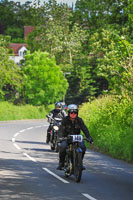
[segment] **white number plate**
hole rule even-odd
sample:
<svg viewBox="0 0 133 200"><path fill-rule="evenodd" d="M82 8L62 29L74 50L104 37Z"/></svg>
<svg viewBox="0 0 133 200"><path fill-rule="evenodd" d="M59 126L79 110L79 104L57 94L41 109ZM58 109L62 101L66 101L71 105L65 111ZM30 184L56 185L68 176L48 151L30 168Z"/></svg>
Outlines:
<svg viewBox="0 0 133 200"><path fill-rule="evenodd" d="M74 142L82 142L83 140L83 136L81 135L71 135L73 143Z"/></svg>

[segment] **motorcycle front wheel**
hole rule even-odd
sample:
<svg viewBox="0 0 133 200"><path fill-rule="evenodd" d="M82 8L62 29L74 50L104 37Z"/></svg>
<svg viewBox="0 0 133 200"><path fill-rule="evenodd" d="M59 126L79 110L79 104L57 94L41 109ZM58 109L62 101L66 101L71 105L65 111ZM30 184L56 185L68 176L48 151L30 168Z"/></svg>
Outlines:
<svg viewBox="0 0 133 200"><path fill-rule="evenodd" d="M70 171L71 173L72 162L71 164L70 159L68 155L66 155L65 160L65 162L64 173L66 177L69 177L71 175Z"/></svg>
<svg viewBox="0 0 133 200"><path fill-rule="evenodd" d="M56 144L52 143L49 145L51 146L51 150L54 151L55 149L55 145Z"/></svg>
<svg viewBox="0 0 133 200"><path fill-rule="evenodd" d="M80 182L82 175L82 153L78 152L75 154L74 160L75 158L75 162L73 163L75 163L74 168L74 172L75 180L76 182Z"/></svg>

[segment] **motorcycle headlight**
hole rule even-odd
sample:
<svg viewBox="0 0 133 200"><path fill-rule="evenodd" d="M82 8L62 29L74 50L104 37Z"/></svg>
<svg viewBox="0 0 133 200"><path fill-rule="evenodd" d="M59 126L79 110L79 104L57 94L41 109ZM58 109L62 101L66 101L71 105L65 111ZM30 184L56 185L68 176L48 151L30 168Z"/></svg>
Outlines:
<svg viewBox="0 0 133 200"><path fill-rule="evenodd" d="M55 131L59 130L59 127L57 126L52 127L55 129L53 130L57 130Z"/></svg>

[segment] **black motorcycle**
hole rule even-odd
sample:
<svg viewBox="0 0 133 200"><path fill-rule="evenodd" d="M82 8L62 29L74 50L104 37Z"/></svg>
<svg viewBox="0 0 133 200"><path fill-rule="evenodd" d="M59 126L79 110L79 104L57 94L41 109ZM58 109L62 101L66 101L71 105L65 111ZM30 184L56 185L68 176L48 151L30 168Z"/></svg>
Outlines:
<svg viewBox="0 0 133 200"><path fill-rule="evenodd" d="M70 135L66 138L63 138L59 141L66 140L68 144L67 150L66 148L66 153L64 167L63 169L66 177L68 177L72 175L74 175L75 179L76 182L80 182L82 175L83 168L82 157L82 149L80 147L80 141L81 143L84 139L82 135Z"/></svg>
<svg viewBox="0 0 133 200"><path fill-rule="evenodd" d="M59 127L61 123L62 119L58 118L52 118L51 116L47 115L48 116L46 117L51 119L51 126L52 128L50 132L50 144L51 150L58 152L59 152L59 149L57 137L58 137L57 133L59 129Z"/></svg>

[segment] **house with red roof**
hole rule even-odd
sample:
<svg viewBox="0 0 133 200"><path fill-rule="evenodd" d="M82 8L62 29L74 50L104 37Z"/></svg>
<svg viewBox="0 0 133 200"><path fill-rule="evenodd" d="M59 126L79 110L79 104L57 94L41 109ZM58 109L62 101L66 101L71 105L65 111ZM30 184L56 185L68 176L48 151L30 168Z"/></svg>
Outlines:
<svg viewBox="0 0 133 200"><path fill-rule="evenodd" d="M10 47L13 51L13 55L10 56L11 61L12 60L17 64L21 63L20 62L20 60L24 59L25 52L29 49L27 49L27 44L25 43L12 43L11 42ZM26 41L27 39L28 34L32 32L34 29L34 27L32 26L24 26L24 37Z"/></svg>
<svg viewBox="0 0 133 200"><path fill-rule="evenodd" d="M21 63L20 62L20 60L24 59L24 55L25 53L28 49L27 48L27 44L23 43L12 43L11 42L10 47L13 51L13 55L11 56L10 57L11 61L12 60L17 64Z"/></svg>

